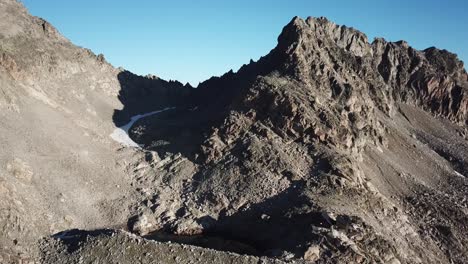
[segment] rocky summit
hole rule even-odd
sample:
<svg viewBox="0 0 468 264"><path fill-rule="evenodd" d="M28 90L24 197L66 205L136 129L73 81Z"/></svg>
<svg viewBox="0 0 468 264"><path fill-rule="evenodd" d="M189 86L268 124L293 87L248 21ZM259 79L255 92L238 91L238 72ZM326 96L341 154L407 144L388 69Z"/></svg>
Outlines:
<svg viewBox="0 0 468 264"><path fill-rule="evenodd" d="M283 28L276 47L267 55L240 68L201 83L197 88L152 76L139 76L108 64L103 56L74 45L45 20L31 16L17 0L0 0L0 234L0 263L420 263L468 263L468 74L455 54L435 48L416 50L403 41L393 42L377 39L370 43L364 34L353 28L338 25L324 18L295 18Z"/></svg>

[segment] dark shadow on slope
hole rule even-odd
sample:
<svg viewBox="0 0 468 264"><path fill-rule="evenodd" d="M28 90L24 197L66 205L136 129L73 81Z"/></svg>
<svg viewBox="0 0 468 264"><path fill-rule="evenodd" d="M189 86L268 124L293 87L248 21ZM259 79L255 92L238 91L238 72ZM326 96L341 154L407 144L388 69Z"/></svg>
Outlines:
<svg viewBox="0 0 468 264"><path fill-rule="evenodd" d="M222 251L230 252L239 254L257 256L262 256L262 252L253 246L243 241L239 241L228 239L218 235L211 235L207 234L199 235L175 235L167 232L161 231L157 231L143 237L146 239L152 240L160 242L167 242L183 244L190 245Z"/></svg>
<svg viewBox="0 0 468 264"><path fill-rule="evenodd" d="M248 110L244 103L246 95L259 77L270 74L279 63L280 59L277 51L273 51L268 55L255 62L243 66L237 73L229 72L220 77L214 77L202 83L197 89L188 88L176 82L167 82L157 79L149 79L134 75L128 72L124 72L119 75L119 79L122 89L119 96L120 101L124 104L124 109L114 111L114 123L118 126L126 124L133 115L159 110L169 107L176 107L176 109L163 112L156 115L149 116L136 122L129 132L132 139L139 144L144 145L145 149L155 151L162 157L169 153L174 154L179 153L196 163L198 153L202 144L212 132L214 128L221 126L231 110L241 111Z"/></svg>
<svg viewBox="0 0 468 264"><path fill-rule="evenodd" d="M186 87L176 82L167 82L157 79L150 79L134 75L128 72L123 72L118 76L122 87L119 98L124 106L123 110L115 110L113 118L116 126L121 126L129 122L130 118L135 115L164 109L170 107L174 109L163 112L141 119L135 123L129 132L131 138L139 144L144 145L145 149L155 151L162 157L169 153L174 154L180 153L185 157L195 162L201 146L205 140L211 133L214 127L220 127L234 105L239 111L239 101L241 102L259 74L258 63L252 63L243 67L238 74L228 73L221 77L212 78L202 84L196 89Z"/></svg>
<svg viewBox="0 0 468 264"><path fill-rule="evenodd" d="M231 216L222 215L212 227L207 229L206 235L216 235L228 239L242 242L251 245L262 253L260 255L274 256L284 251L292 252L298 256L304 253L310 241L318 241L321 237L314 233L314 228L330 228L334 223L334 221L321 212L308 198L301 195L299 189L303 188L304 183L300 182L295 182L290 188L278 195L263 202L244 209L241 208L238 212Z"/></svg>
<svg viewBox="0 0 468 264"><path fill-rule="evenodd" d="M184 107L189 104L190 99L193 89L190 85L183 85L179 82L175 81L166 81L153 76L145 77L139 76L127 71L123 71L118 74L118 78L121 89L119 92L118 98L123 105L123 109L114 111L113 120L116 126L121 126L129 122L130 118L135 115L146 113L170 107Z"/></svg>
<svg viewBox="0 0 468 264"><path fill-rule="evenodd" d="M134 124L133 129L130 130L130 137L136 142L143 145L145 149L157 152L161 158L165 157L168 153L173 154L179 153L193 162L197 162L197 155L199 152L200 148L211 129L212 125L218 120L223 120L223 114L209 112L199 108L180 109L176 109L170 110L142 119Z"/></svg>
<svg viewBox="0 0 468 264"><path fill-rule="evenodd" d="M297 182L284 192L261 203L256 204L248 208L242 208L233 215L222 215L216 220L210 217L197 220L204 228L204 233L200 235L176 235L163 231L158 231L145 236L145 238L162 242L172 241L177 243L193 245L217 250L258 256L279 257L285 252L290 252L301 258L310 244L322 242L324 238L320 230L328 230L337 223L311 203L309 199L298 194L298 189L302 188L305 183ZM349 218L344 221L353 221Z"/></svg>
<svg viewBox="0 0 468 264"><path fill-rule="evenodd" d="M107 236L111 235L115 232L111 229L100 229L88 231L84 230L74 229L66 230L52 235L52 238L56 239L61 240L63 244L67 247L67 252L72 253L80 248L80 244L86 241L90 237Z"/></svg>
<svg viewBox="0 0 468 264"><path fill-rule="evenodd" d="M297 34L293 19L284 29L278 39L278 45L267 55L255 62L251 60L249 64L244 65L235 73L231 71L219 77L213 77L199 85L197 89L187 86L175 81L166 81L153 77L141 77L126 71L121 72L118 77L121 88L119 99L124 106L122 110L115 110L113 120L117 127L127 123L132 116L170 107L175 107L179 110L165 115L170 115L172 119L171 124L163 115L153 118L152 122L140 122L142 133L134 133L141 135L141 139L134 139L139 143L149 147L162 153L168 151L175 153L186 153L188 139L193 140L193 145L199 144L204 135L208 134L211 129L222 122L232 108L246 108L241 104L249 89L259 76L265 76L275 72L282 74L293 74L285 65L289 55L287 51L290 46L297 41ZM153 144L152 139L159 140L171 144ZM142 135L145 131L151 132L147 135ZM189 157L194 155L188 153ZM193 111L196 106L197 111ZM152 126L147 128L143 126Z"/></svg>

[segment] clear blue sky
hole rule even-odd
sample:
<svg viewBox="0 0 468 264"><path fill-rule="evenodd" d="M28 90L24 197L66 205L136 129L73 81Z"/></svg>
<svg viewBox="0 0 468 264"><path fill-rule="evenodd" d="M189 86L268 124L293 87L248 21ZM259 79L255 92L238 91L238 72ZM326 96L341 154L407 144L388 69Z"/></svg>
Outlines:
<svg viewBox="0 0 468 264"><path fill-rule="evenodd" d="M432 46L446 49L458 54L463 61L468 61L468 0L426 0L422 1L396 0L391 1L379 0L342 1L334 0L238 0L232 1L210 0L152 0L82 0L78 1L52 0L21 0L33 15L42 17L54 24L58 30L76 44L89 48L96 53L102 53L116 67L121 66L140 75L151 73L165 79L174 79L194 85L214 75L220 75L231 69L236 70L251 59L257 60L261 56L267 54L276 44L276 40L283 27L295 16L325 16L336 23L354 27L366 33L371 41L375 37L383 37L390 41L406 40L415 48L422 49Z"/></svg>

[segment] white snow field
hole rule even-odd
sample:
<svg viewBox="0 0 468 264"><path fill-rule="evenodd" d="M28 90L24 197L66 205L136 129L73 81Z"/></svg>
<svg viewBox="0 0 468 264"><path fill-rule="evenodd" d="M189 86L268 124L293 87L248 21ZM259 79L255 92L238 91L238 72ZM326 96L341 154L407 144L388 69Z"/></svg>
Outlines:
<svg viewBox="0 0 468 264"><path fill-rule="evenodd" d="M130 122L123 126L116 128L110 135L111 138L117 142L118 142L124 146L129 147L141 148L142 147L135 142L129 137L129 131L135 122L142 118L143 118L160 113L165 111L174 109L174 107L172 108L167 108L143 114L136 115L132 117L131 118Z"/></svg>

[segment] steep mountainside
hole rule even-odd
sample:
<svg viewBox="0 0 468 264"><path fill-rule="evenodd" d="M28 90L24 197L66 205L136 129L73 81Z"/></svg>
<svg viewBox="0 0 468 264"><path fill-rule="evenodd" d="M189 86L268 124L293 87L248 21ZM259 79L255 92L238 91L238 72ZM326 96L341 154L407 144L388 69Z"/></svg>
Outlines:
<svg viewBox="0 0 468 264"><path fill-rule="evenodd" d="M125 157L115 151L121 147L108 136L116 128L113 119L122 120L134 114L174 104L170 92L170 87L181 87L177 100L189 91L179 83L173 82L169 83L157 78L145 78L114 68L105 61L102 55L96 56L91 51L75 46L62 36L47 22L39 18L30 16L21 4L13 0L1 0L0 8L0 263L17 262L17 258L29 258L36 250L34 246L40 237L47 236L71 228L95 228L126 224L130 199L135 191L130 185L131 180L120 166ZM123 107L128 101L146 97L146 102L140 99L138 107Z"/></svg>
<svg viewBox="0 0 468 264"><path fill-rule="evenodd" d="M28 260L50 263L135 263L281 263L285 262L348 263L468 263L468 76L461 61L452 53L434 48L415 50L403 41L392 43L379 38L370 43L364 34L354 29L337 25L324 18L293 19L281 32L277 46L267 55L242 67L239 71L211 78L195 89L175 81L168 82L153 76L141 77L108 64L103 56L73 45L44 20L30 16L21 4L14 0L0 0L0 253L0 263L13 263ZM113 140L113 132L125 133L127 129L136 147L123 146Z"/></svg>
<svg viewBox="0 0 468 264"><path fill-rule="evenodd" d="M283 31L278 40L278 46L266 56L241 68L237 73L230 72L201 84L195 92L191 108L175 110L139 121L130 132L136 141L145 144L149 156L147 168L136 173L140 186L146 194L140 213L128 223L134 232L145 234L158 230L183 235L204 234L229 238L252 246L259 255L303 257L310 248L318 250L322 262L370 261L396 263L462 263L466 262L467 236L467 185L468 151L467 136L468 90L467 75L462 63L451 53L433 48L422 51L415 50L403 42L390 43L378 38L369 44L365 35L351 28L336 25L324 18L294 19Z"/></svg>

